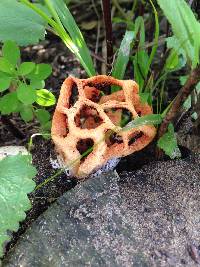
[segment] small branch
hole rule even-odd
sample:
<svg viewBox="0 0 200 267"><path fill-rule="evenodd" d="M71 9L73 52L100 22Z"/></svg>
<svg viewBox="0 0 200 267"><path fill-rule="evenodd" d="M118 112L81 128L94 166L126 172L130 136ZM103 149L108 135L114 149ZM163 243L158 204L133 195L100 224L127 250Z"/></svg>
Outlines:
<svg viewBox="0 0 200 267"><path fill-rule="evenodd" d="M110 0L102 0L103 11L104 19L105 29L106 33L106 37L107 55L107 64L108 64L110 69L111 69L113 61L113 47L112 30L111 12L111 5Z"/></svg>
<svg viewBox="0 0 200 267"><path fill-rule="evenodd" d="M159 129L158 134L158 139L163 136L163 134L167 131L168 127L169 124L174 122L177 114L181 107L184 102L191 93L196 85L200 80L200 66L198 66L191 72L185 84L180 90L178 94L174 100L172 104L171 108L166 115ZM163 157L163 153L161 151L157 150L157 155L156 155L159 159Z"/></svg>

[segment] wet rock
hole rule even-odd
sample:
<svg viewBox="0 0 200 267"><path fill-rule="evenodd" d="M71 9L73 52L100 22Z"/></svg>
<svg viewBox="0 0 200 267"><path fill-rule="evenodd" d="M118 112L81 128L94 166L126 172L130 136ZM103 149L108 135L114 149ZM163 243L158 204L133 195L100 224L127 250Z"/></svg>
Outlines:
<svg viewBox="0 0 200 267"><path fill-rule="evenodd" d="M81 183L58 199L46 212L37 219L21 238L5 259L3 266L9 267L20 266L35 267L39 266L43 267L78 266L132 266L136 267L161 266L191 266L197 266L199 252L200 236L200 156L196 156L186 160L182 160L152 163L135 172L124 172L119 176L112 172L89 179Z"/></svg>

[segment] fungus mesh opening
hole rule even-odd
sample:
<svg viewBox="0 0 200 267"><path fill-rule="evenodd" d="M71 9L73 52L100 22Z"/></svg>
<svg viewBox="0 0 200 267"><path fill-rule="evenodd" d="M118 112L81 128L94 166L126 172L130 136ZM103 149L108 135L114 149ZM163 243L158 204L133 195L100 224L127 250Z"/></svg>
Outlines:
<svg viewBox="0 0 200 267"><path fill-rule="evenodd" d="M77 84L75 83L73 83L71 90L71 94L69 100L69 107L75 106L74 105L78 100L79 95L78 90Z"/></svg>
<svg viewBox="0 0 200 267"><path fill-rule="evenodd" d="M78 150L82 157L81 158L81 164L93 150L94 142L91 138L87 138L85 139L81 139L77 142L76 149Z"/></svg>
<svg viewBox="0 0 200 267"><path fill-rule="evenodd" d="M76 126L81 128L82 129L94 129L99 126L103 123L103 119L100 116L98 112L95 108L85 105L80 109L79 113L75 116L75 122Z"/></svg>
<svg viewBox="0 0 200 267"><path fill-rule="evenodd" d="M108 147L110 147L114 144L122 144L123 142L122 136L111 130L107 130L105 134L105 141Z"/></svg>
<svg viewBox="0 0 200 267"><path fill-rule="evenodd" d="M132 113L127 109L123 108L108 108L110 109L105 109L105 112L112 122L114 124L117 126L123 127L127 125L131 120L132 122L133 117Z"/></svg>
<svg viewBox="0 0 200 267"><path fill-rule="evenodd" d="M93 87L94 87L101 92L103 92L103 94L108 95L112 94L111 93L111 84L107 82L103 82L101 83L89 83L88 86Z"/></svg>
<svg viewBox="0 0 200 267"><path fill-rule="evenodd" d="M136 141L144 135L143 132L139 131L138 132L134 132L129 138L128 146L129 144L129 146L133 145Z"/></svg>

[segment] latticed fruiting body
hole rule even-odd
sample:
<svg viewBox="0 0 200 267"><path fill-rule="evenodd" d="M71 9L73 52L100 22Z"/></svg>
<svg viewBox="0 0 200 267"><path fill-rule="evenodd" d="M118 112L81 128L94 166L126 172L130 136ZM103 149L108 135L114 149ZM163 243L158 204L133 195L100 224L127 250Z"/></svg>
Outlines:
<svg viewBox="0 0 200 267"><path fill-rule="evenodd" d="M122 129L123 120L128 121L133 120L137 117L152 113L151 107L147 104L142 104L138 92L138 86L134 81L128 80L118 80L109 76L101 75L86 79L78 79L70 76L63 83L55 112L53 118L51 134L56 150L62 159L66 167L71 170L72 174L78 178L82 178L93 172L102 166L110 159L118 157L123 157L132 153L140 150L150 143L156 134L156 130L154 126L150 125L144 125L139 127L124 131ZM111 94L110 91L112 85L119 86L119 91Z"/></svg>

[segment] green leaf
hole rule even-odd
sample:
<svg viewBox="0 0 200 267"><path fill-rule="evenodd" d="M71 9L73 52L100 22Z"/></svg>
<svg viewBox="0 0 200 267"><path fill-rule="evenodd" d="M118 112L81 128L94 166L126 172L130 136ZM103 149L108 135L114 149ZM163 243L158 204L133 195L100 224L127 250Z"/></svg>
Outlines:
<svg viewBox="0 0 200 267"><path fill-rule="evenodd" d="M180 78L179 78L181 86L183 86L186 82L189 76L187 75L185 76L180 76Z"/></svg>
<svg viewBox="0 0 200 267"><path fill-rule="evenodd" d="M176 69L179 63L179 58L178 54L174 51L172 50L166 61L166 66L165 66L168 70L172 70Z"/></svg>
<svg viewBox="0 0 200 267"><path fill-rule="evenodd" d="M6 78L0 78L0 92L2 92L9 88L10 84L12 79L8 77L4 77Z"/></svg>
<svg viewBox="0 0 200 267"><path fill-rule="evenodd" d="M30 156L16 155L18 156L13 156L7 157L0 161L0 200L1 198L0 205L0 257L4 256L3 255L3 248L4 244L10 240L10 235L8 235L8 231L17 231L19 227L19 222L23 221L26 216L25 212L31 208L31 204L28 198L27 194L34 190L35 184L32 179L36 174L36 169L31 165L30 160Z"/></svg>
<svg viewBox="0 0 200 267"><path fill-rule="evenodd" d="M7 59L12 65L16 66L20 58L20 50L16 43L12 41L6 41L3 46L2 49L2 53L3 57Z"/></svg>
<svg viewBox="0 0 200 267"><path fill-rule="evenodd" d="M36 92L32 87L24 84L20 84L20 85L17 89L17 96L20 101L26 105L29 105L35 102L37 97Z"/></svg>
<svg viewBox="0 0 200 267"><path fill-rule="evenodd" d="M43 80L39 81L41 80L30 80L30 86L35 89L43 89L45 86L45 81Z"/></svg>
<svg viewBox="0 0 200 267"><path fill-rule="evenodd" d="M0 100L0 110L3 115L9 114L8 115L13 112L18 108L19 102L17 97L17 93L16 92L12 92L10 93L9 93L3 96Z"/></svg>
<svg viewBox="0 0 200 267"><path fill-rule="evenodd" d="M50 120L50 114L47 110L41 109L37 109L35 113L36 117L40 123L40 124L44 125L46 123Z"/></svg>
<svg viewBox="0 0 200 267"><path fill-rule="evenodd" d="M192 66L195 67L199 63L200 47L200 37L199 39L200 31L200 23L196 19L190 7L185 0L157 0L158 3L172 26L172 29L178 44L179 49L183 48L188 59L192 62Z"/></svg>
<svg viewBox="0 0 200 267"><path fill-rule="evenodd" d="M133 128L144 125L156 125L161 123L163 118L162 117L160 114L151 114L147 115L140 117L135 118L135 119L127 124L123 129L123 131L131 130Z"/></svg>
<svg viewBox="0 0 200 267"><path fill-rule="evenodd" d="M35 63L31 62L24 62L19 66L18 71L18 75L24 76L30 73L34 70L35 66L36 66Z"/></svg>
<svg viewBox="0 0 200 267"><path fill-rule="evenodd" d="M28 122L32 120L34 116L33 113L32 106L29 106L23 105L20 111L20 115L22 119L26 122Z"/></svg>
<svg viewBox="0 0 200 267"><path fill-rule="evenodd" d="M138 94L140 95L140 99L142 103L150 103L151 101L151 93L147 92L142 93Z"/></svg>
<svg viewBox="0 0 200 267"><path fill-rule="evenodd" d="M167 155L172 159L177 158L175 157L180 157L181 155L180 151L178 147L176 138L174 130L173 124L170 123L168 127L168 131L159 139L157 144L159 148L161 148L165 153Z"/></svg>
<svg viewBox="0 0 200 267"><path fill-rule="evenodd" d="M14 66L5 58L0 58L0 71L10 74L13 74L15 70Z"/></svg>
<svg viewBox="0 0 200 267"><path fill-rule="evenodd" d="M49 121L46 123L41 125L41 130L42 134L49 133L49 132L51 129L52 122L50 121ZM50 139L48 138L50 137L46 138L46 139ZM44 138L46 137L44 136L43 136Z"/></svg>
<svg viewBox="0 0 200 267"><path fill-rule="evenodd" d="M118 79L123 79L127 66L129 59L131 48L131 43L132 43L135 36L134 32L132 31L126 31L126 32L120 46L117 58L114 64L114 67L112 72L112 76ZM112 92L114 92L118 90L118 87L114 86L112 86Z"/></svg>
<svg viewBox="0 0 200 267"><path fill-rule="evenodd" d="M42 18L32 10L16 0L1 0L0 3L0 41L13 40L19 45L24 45L35 44L39 42L39 40L43 40L45 36L45 31L44 22Z"/></svg>
<svg viewBox="0 0 200 267"><path fill-rule="evenodd" d="M54 105L56 101L55 97L51 92L46 89L41 89L36 91L37 95L37 97L36 101L39 105L44 106L50 106Z"/></svg>
<svg viewBox="0 0 200 267"><path fill-rule="evenodd" d="M52 73L52 69L51 65L42 63L43 64L37 64L36 67L33 72L28 75L27 78L31 79L35 81L39 81L44 80Z"/></svg>

